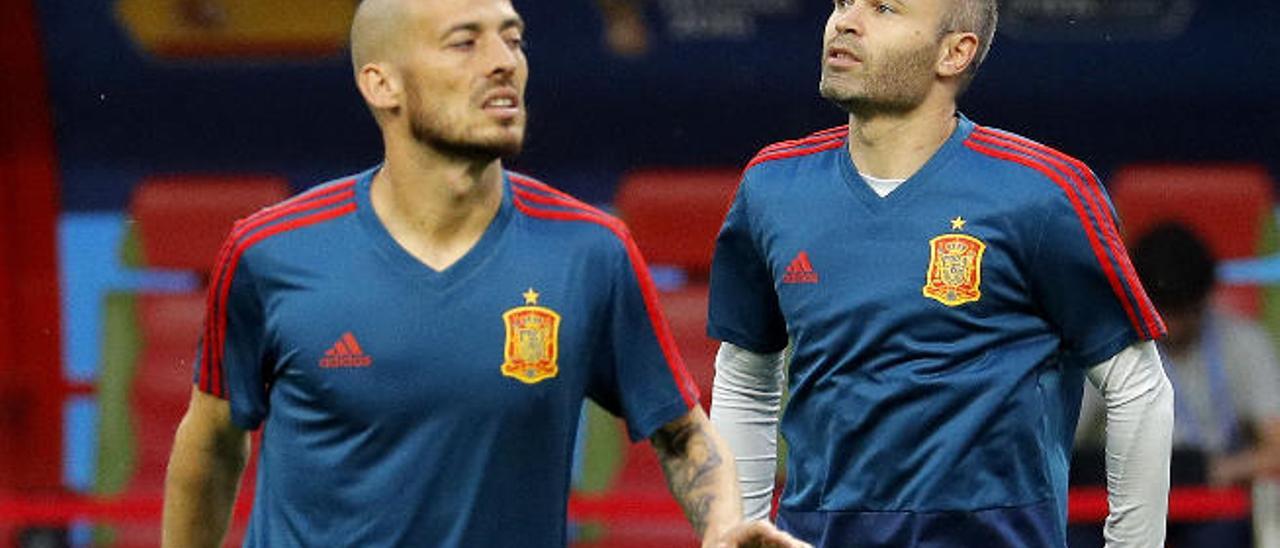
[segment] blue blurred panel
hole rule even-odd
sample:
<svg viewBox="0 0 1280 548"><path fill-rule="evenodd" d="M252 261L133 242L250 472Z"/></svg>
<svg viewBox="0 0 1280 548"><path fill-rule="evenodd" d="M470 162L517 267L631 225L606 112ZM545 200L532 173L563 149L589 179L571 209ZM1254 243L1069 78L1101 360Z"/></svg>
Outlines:
<svg viewBox="0 0 1280 548"><path fill-rule="evenodd" d="M96 429L98 417L96 399L92 397L78 396L69 399L64 405L65 426L64 430L63 483L71 490L82 493L91 492L94 486L96 469L97 447Z"/></svg>
<svg viewBox="0 0 1280 548"><path fill-rule="evenodd" d="M119 264L120 247L125 231L123 215L115 213L64 215L59 222L58 238L62 296L62 317L64 321L63 352L64 375L69 380L82 383L93 382L96 378L101 355L103 299L109 288L123 286L124 271Z"/></svg>
<svg viewBox="0 0 1280 548"><path fill-rule="evenodd" d="M96 379L101 356L103 305L106 294L113 291L160 293L189 292L199 287L199 279L190 272L155 270L133 270L120 264L121 249L127 233L126 217L121 212L64 214L59 221L58 239L62 294L62 316L64 320L63 355L64 375L73 382L89 383Z"/></svg>

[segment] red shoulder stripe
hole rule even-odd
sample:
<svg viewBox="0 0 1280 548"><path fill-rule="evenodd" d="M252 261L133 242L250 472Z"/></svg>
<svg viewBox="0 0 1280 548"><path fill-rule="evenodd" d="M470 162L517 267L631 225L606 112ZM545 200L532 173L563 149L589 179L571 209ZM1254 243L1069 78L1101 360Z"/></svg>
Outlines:
<svg viewBox="0 0 1280 548"><path fill-rule="evenodd" d="M564 208L601 219L603 221L607 223L610 216L596 209L577 201L568 201L563 199L534 192L513 183L512 188L513 194L513 199L517 199L527 203Z"/></svg>
<svg viewBox="0 0 1280 548"><path fill-rule="evenodd" d="M815 143L836 136L843 137L850 127L846 124L812 133L804 138L781 141L770 145L761 150L759 154L774 152L783 149Z"/></svg>
<svg viewBox="0 0 1280 548"><path fill-rule="evenodd" d="M744 172L759 164L770 161L807 155L834 149L843 146L844 140L843 136L836 136L834 137L828 137L822 140L816 142L811 146L783 149L772 152L765 152L763 151L750 161L744 169Z"/></svg>
<svg viewBox="0 0 1280 548"><path fill-rule="evenodd" d="M1099 240L1098 235L1091 225L1084 207L1072 186L1059 173L1043 162L1012 152L1007 149L1000 150L977 143L979 135L971 135L971 138L965 141L966 146L985 155L1012 162L1034 169L1049 178L1067 195L1083 227L1091 248L1113 291L1134 328L1140 334L1147 334L1147 329L1139 320L1121 283L1117 274ZM999 147L999 143L992 143Z"/></svg>
<svg viewBox="0 0 1280 548"><path fill-rule="evenodd" d="M514 184L519 185L526 189L539 191L560 198L562 202L567 202L565 205L579 208L600 215L606 215L608 214L558 189L534 179L520 174L508 172L511 180Z"/></svg>
<svg viewBox="0 0 1280 548"><path fill-rule="evenodd" d="M225 266L225 255L238 239L242 237L244 232L258 225L257 223L270 221L281 216L280 212L307 204L322 205L343 200L355 194L350 191L356 180L352 179L323 189L305 192L299 195L262 209L239 221L234 225L214 263L215 269L211 271L211 285L225 274L216 267ZM206 305L207 310L214 310L213 293L209 293Z"/></svg>
<svg viewBox="0 0 1280 548"><path fill-rule="evenodd" d="M780 142L766 147L759 151L755 156L761 156L788 150L798 149L818 144L822 144L833 139L843 139L845 134L831 134L829 135L820 135L796 140Z"/></svg>
<svg viewBox="0 0 1280 548"><path fill-rule="evenodd" d="M206 309L203 329L200 365L199 388L204 392L220 397L225 397L219 390L220 385L213 383L212 375L212 347L215 343L214 326L215 310L222 304L216 302L217 291L215 290L224 274L223 270L227 259L227 255L234 246L234 239L229 237L224 241L215 261L208 287L206 291Z"/></svg>
<svg viewBox="0 0 1280 548"><path fill-rule="evenodd" d="M222 364L226 332L226 303L235 271L242 256L250 247L267 238L280 233L312 225L348 214L356 210L357 206L353 200L339 206L339 196L349 199L351 195L341 192L327 199L313 201L301 200L287 207L276 208L270 215L262 215L253 222L244 222L232 232L239 237L229 239L223 250L218 279L210 283L210 301L213 305L207 312L206 344L203 351L201 389L220 398L227 398L227 388L222 375ZM273 222L287 216L300 213L307 213L302 216L281 222Z"/></svg>
<svg viewBox="0 0 1280 548"><path fill-rule="evenodd" d="M989 143L1005 147L1034 157L1053 166L1070 177L1085 198L1086 205L1101 228L1102 240L1120 268L1125 284L1133 295L1140 316L1152 336L1156 337L1165 332L1163 321L1150 300L1132 265L1100 185L1090 169L1082 162L1047 146L1009 134L979 127L974 137Z"/></svg>
<svg viewBox="0 0 1280 548"><path fill-rule="evenodd" d="M517 191L513 197L513 204L527 215L544 219L591 222L606 227L623 242L635 275L639 283L645 307L669 370L688 407L696 406L700 396L696 385L688 372L660 306L657 289L649 274L647 266L637 246L623 223L614 217L585 210L581 205L563 201L548 204L572 209L571 211L542 209L524 201L525 192Z"/></svg>
<svg viewBox="0 0 1280 548"><path fill-rule="evenodd" d="M814 136L814 137L823 135L842 134L847 133L849 129L848 123L814 132L809 136Z"/></svg>
<svg viewBox="0 0 1280 548"><path fill-rule="evenodd" d="M989 128L980 127L976 129L983 135L1003 140L1009 147L1025 151L1045 160L1056 159L1059 165L1064 163L1075 169L1061 169L1078 182L1089 204L1102 227L1108 247L1117 258L1127 283L1139 304L1139 309L1152 334L1164 334L1166 330L1163 320L1147 294L1134 268L1126 250L1115 219L1103 192L1101 184L1087 165L1075 158L1047 146L1010 133L997 131Z"/></svg>
<svg viewBox="0 0 1280 548"><path fill-rule="evenodd" d="M352 190L356 182L356 178L352 178L316 189L312 189L262 209L241 220L239 224L247 224L252 223L277 211L325 199L337 194Z"/></svg>
<svg viewBox="0 0 1280 548"><path fill-rule="evenodd" d="M210 289L206 301L206 319L205 332L206 352L218 338L213 319L220 315L220 308L224 305L215 298L219 293L213 289L224 283L228 284L233 271L227 271L228 262L227 257L236 247L236 242L249 232L268 223L289 215L309 209L323 207L349 199L354 196L354 179L324 189L304 193L263 209L236 223L224 243L215 262L210 281ZM210 354L205 353L202 365L211 363ZM208 377L202 374L202 383Z"/></svg>
<svg viewBox="0 0 1280 548"><path fill-rule="evenodd" d="M349 202L344 205L319 210L301 217L272 225L256 232L243 241L236 244L229 255L227 271L233 274L244 253L255 244L267 238L283 232L312 225L348 214L356 210L357 206L355 202ZM225 397L226 391L225 381L221 377L221 372L225 341L226 312L225 303L229 293L232 276L228 275L218 287L217 301L225 305L218 308L215 324L215 343L213 349L213 359L210 364L214 373L213 380L217 382L221 396Z"/></svg>

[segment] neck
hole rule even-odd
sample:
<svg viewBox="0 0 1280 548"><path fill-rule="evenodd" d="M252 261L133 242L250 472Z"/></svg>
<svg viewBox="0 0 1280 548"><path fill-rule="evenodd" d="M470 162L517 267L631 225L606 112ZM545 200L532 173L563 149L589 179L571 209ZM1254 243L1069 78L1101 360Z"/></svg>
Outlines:
<svg viewBox="0 0 1280 548"><path fill-rule="evenodd" d="M957 124L954 101L927 101L911 111L900 112L850 113L850 127L849 150L854 162L863 173L882 179L906 179L918 171L951 135Z"/></svg>
<svg viewBox="0 0 1280 548"><path fill-rule="evenodd" d="M497 213L502 197L502 165L499 159L462 158L445 154L417 143L399 144L388 140L384 164L372 183L371 200L375 212L391 234L407 251L433 268L442 269L453 263L473 247Z"/></svg>

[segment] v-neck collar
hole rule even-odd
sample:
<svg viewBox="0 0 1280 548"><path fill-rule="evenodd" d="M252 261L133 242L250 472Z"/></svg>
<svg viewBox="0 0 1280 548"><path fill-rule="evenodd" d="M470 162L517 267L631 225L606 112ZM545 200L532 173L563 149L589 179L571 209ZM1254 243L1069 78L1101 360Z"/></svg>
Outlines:
<svg viewBox="0 0 1280 548"><path fill-rule="evenodd" d="M870 211L877 212L894 208L897 204L910 201L912 196L921 191L921 187L927 186L927 182L944 169L951 159L955 157L974 128L974 124L962 114L956 113L957 123L952 133L922 167L909 177L894 190L884 197L879 196L862 177L850 154L847 136L838 156L842 177L856 199Z"/></svg>
<svg viewBox="0 0 1280 548"><path fill-rule="evenodd" d="M372 205L370 193L373 178L381 168L381 164L358 176L356 187L357 213L361 225L381 257L398 273L413 277L420 281L445 287L466 278L473 273L493 255L513 215L513 206L511 200L510 183L504 170L502 177L502 198L497 212L476 244L459 259L443 270L437 270L424 263L399 244L378 217Z"/></svg>

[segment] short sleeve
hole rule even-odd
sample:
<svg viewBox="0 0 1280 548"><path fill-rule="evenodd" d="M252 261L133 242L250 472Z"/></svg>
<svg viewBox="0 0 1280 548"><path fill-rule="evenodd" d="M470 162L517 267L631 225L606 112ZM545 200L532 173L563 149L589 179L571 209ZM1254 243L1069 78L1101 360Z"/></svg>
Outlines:
<svg viewBox="0 0 1280 548"><path fill-rule="evenodd" d="M602 320L604 355L608 366L599 370L588 389L590 397L607 410L625 420L631 440L636 441L650 437L658 428L686 414L698 403L699 395L695 383L686 368L660 307L657 291L639 251L624 231L621 249L607 261L611 266L609 294Z"/></svg>
<svg viewBox="0 0 1280 548"><path fill-rule="evenodd" d="M1034 303L1058 331L1069 361L1080 367L1088 367L1106 360L1138 340L1157 339L1164 335L1163 322L1151 303L1131 263L1128 252L1120 239L1114 212L1108 197L1099 185L1081 184L1070 188L1069 192L1057 193L1033 219L1033 230L1039 234L1029 261L1030 283Z"/></svg>
<svg viewBox="0 0 1280 548"><path fill-rule="evenodd" d="M786 324L778 303L778 299L768 265L758 247L752 231L752 219L747 197L747 182L744 178L717 238L711 271L707 333L711 337L757 353L772 353L781 351L787 344Z"/></svg>
<svg viewBox="0 0 1280 548"><path fill-rule="evenodd" d="M198 389L213 396L230 401L232 421L238 426L247 430L256 429L266 415L267 405L267 388L263 373L263 341L264 321L263 310L253 279L246 262L229 242L211 277L204 330L195 362L194 381Z"/></svg>

